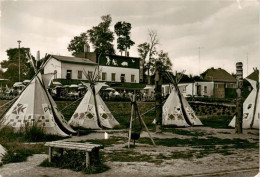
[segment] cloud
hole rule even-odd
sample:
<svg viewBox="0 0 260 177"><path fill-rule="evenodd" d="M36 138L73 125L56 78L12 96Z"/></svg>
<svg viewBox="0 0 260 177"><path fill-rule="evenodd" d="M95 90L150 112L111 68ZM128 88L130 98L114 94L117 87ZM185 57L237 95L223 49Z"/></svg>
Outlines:
<svg viewBox="0 0 260 177"><path fill-rule="evenodd" d="M132 38L136 45L130 49L131 56L139 56L136 49L138 44L147 41L148 28L157 30L160 42L158 49L168 52L174 64L173 68L179 70L186 69L188 73L196 74L205 70L210 67L222 67L225 62L225 68L230 72L234 72L236 61L246 61L247 52L249 57L249 69L257 65L259 57L258 51L259 47L258 41L259 31L259 3L252 1L240 1L241 9L238 6L237 2L232 0L226 1L211 0L194 1L190 0L180 1L74 1L18 1L16 2L5 1L1 3L2 17L1 15L0 54L0 60L6 59L5 49L17 47L17 39L22 40L22 46L30 47L34 54L38 49L43 53L47 52L64 55L71 55L67 50L67 46L70 40L75 36L98 24L102 15L111 14L113 20L112 29L114 24L118 21L126 21L132 23ZM201 70L198 69L198 47L201 47ZM114 45L116 49L116 39Z"/></svg>

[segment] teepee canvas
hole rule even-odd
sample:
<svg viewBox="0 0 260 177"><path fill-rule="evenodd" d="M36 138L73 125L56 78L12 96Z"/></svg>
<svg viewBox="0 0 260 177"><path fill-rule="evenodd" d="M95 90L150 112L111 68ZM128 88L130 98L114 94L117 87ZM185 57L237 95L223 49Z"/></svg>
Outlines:
<svg viewBox="0 0 260 177"><path fill-rule="evenodd" d="M187 101L182 94L181 94L177 85L180 79L173 77L168 74L168 76L174 86L174 87L171 92L164 105L163 106L162 125L169 125L184 126L203 125L196 115L195 114L195 113Z"/></svg>
<svg viewBox="0 0 260 177"><path fill-rule="evenodd" d="M6 150L0 143L0 163L2 161L2 157L6 154Z"/></svg>
<svg viewBox="0 0 260 177"><path fill-rule="evenodd" d="M256 69L255 71L246 78L245 79L251 84L252 88L252 90L249 95L246 99L243 104L243 120L242 127L245 128L255 128L259 129L259 121L260 117L259 104L259 70ZM234 117L228 126L235 127L235 123L236 117L235 115Z"/></svg>
<svg viewBox="0 0 260 177"><path fill-rule="evenodd" d="M95 83L95 79L89 77L89 79L91 83L84 84L87 86L88 90L81 102L72 116L69 122L69 124L75 127L80 127L92 129L100 129L102 126L108 128L112 128L117 125L119 125L118 121L116 120L102 99L99 94L100 89L104 86L108 86L106 84L102 83Z"/></svg>
<svg viewBox="0 0 260 177"><path fill-rule="evenodd" d="M1 120L0 118L0 123L1 127L5 126L9 126L13 127L17 131L21 130L27 126L36 126L42 128L46 134L50 134L63 136L67 136L71 134L76 133L67 123L62 114L58 111L57 106L52 98L46 89L44 82L48 82L46 77L42 77L41 73L37 71L37 73L27 86L22 92L19 97L5 114ZM42 79L45 78L46 80Z"/></svg>

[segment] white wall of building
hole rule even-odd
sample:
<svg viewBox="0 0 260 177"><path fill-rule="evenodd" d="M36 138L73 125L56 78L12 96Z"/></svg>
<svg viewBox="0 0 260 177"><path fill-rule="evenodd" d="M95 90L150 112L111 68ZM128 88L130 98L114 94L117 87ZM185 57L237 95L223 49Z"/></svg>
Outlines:
<svg viewBox="0 0 260 177"><path fill-rule="evenodd" d="M134 83L139 83L139 69L127 68L117 67L103 66L99 66L99 67L101 71L101 75L102 77L102 73L106 73L106 81L112 81L112 73L115 73L115 81L112 82L121 82L121 74L125 74L125 82L131 82L131 75L134 75ZM102 81L102 78L101 79Z"/></svg>
<svg viewBox="0 0 260 177"><path fill-rule="evenodd" d="M54 73L55 69L57 72L57 78L61 78L61 62L53 58L51 58L46 64L44 68L44 74L53 73Z"/></svg>
<svg viewBox="0 0 260 177"><path fill-rule="evenodd" d="M72 75L71 79L78 79L78 71L82 71L83 72L83 67L84 69L88 74L89 71L94 73L95 69L98 66L96 65L86 65L80 64L66 63L62 62L61 64L62 68L61 73L61 77L62 79L66 79L67 71L68 70L72 70ZM82 80L87 80L87 79L83 73L82 72Z"/></svg>
<svg viewBox="0 0 260 177"><path fill-rule="evenodd" d="M198 82L194 84L198 85L196 84L200 85L201 93L202 97L203 96L213 97L214 93L214 82Z"/></svg>
<svg viewBox="0 0 260 177"><path fill-rule="evenodd" d="M198 87L199 87L201 95L202 96L212 97L214 92L214 82L196 82L194 83L184 83L178 84L179 89L180 87L180 92L182 93L184 97L187 97L192 95L194 96L198 96Z"/></svg>
<svg viewBox="0 0 260 177"><path fill-rule="evenodd" d="M54 58L51 58L46 64L44 68L44 74L50 73L54 73L55 69L56 71L56 78L59 79L66 79L67 71L68 70L72 70L72 78L70 79L78 79L78 72L79 70L83 72L83 68L87 73L90 71L94 73L95 69L98 66L94 65L85 65L81 64L65 63L58 60ZM82 80L86 80L87 79L83 73L82 74Z"/></svg>

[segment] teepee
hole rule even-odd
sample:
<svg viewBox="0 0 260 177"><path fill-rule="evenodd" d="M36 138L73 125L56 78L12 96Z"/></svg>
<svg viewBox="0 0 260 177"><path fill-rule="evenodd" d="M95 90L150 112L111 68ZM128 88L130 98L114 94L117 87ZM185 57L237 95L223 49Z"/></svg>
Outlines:
<svg viewBox="0 0 260 177"><path fill-rule="evenodd" d="M90 75L89 75L84 71L85 76L89 79L90 83L84 83L85 86L87 86L88 90L74 113L71 118L69 122L70 125L76 127L80 127L92 129L100 129L101 127L112 128L117 125L119 125L118 121L116 120L102 99L99 94L99 92L103 86L109 86L103 83L99 83L95 82L95 81L98 76L95 77L95 73L92 78Z"/></svg>
<svg viewBox="0 0 260 177"><path fill-rule="evenodd" d="M2 161L2 157L6 154L6 150L0 143L0 163Z"/></svg>
<svg viewBox="0 0 260 177"><path fill-rule="evenodd" d="M260 110L259 109L259 70L255 69L253 73L251 74L246 78L245 79L251 84L252 88L252 90L249 95L246 99L243 104L243 120L242 127L245 128L255 128L259 129ZM235 122L236 116L234 116L232 120L228 126L235 127Z"/></svg>
<svg viewBox="0 0 260 177"><path fill-rule="evenodd" d="M167 75L174 87L173 88L163 107L162 124L163 125L175 125L180 127L184 126L203 125L199 119L195 114L195 113L187 101L181 93L178 87L178 84L181 78L181 74L177 75L176 73L176 77L172 76L171 77L169 73L167 73Z"/></svg>
<svg viewBox="0 0 260 177"><path fill-rule="evenodd" d="M62 114L58 111L56 103L54 101L45 87L45 83L49 82L50 77L46 77L41 74L41 69L38 71L35 70L36 74L27 86L21 93L18 98L13 104L0 121L0 128L6 126L10 126L14 128L14 130L18 131L23 129L27 126L31 127L32 126L42 127L46 134L50 134L63 136L67 136L71 134L76 133L67 123Z"/></svg>

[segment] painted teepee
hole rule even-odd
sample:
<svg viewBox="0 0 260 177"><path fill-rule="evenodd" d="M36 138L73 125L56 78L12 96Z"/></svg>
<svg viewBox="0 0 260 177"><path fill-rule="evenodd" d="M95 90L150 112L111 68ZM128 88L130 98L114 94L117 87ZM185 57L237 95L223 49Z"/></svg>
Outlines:
<svg viewBox="0 0 260 177"><path fill-rule="evenodd" d="M99 94L99 92L103 86L107 86L106 84L102 83L97 83L95 82L96 78L89 76L85 71L84 73L89 79L90 83L84 83L85 86L87 86L88 90L74 113L71 118L69 122L70 125L76 127L80 127L92 129L100 129L101 127L112 128L117 125L119 125L118 121L116 120L102 99Z"/></svg>
<svg viewBox="0 0 260 177"><path fill-rule="evenodd" d="M0 163L2 161L2 157L7 153L5 148L0 144Z"/></svg>
<svg viewBox="0 0 260 177"><path fill-rule="evenodd" d="M255 128L259 129L260 110L259 109L259 70L255 69L253 73L251 74L246 78L245 79L251 84L252 88L252 90L249 95L246 99L243 104L243 122L242 127L245 128ZM235 122L236 116L234 116L234 117L228 126L235 127Z"/></svg>
<svg viewBox="0 0 260 177"><path fill-rule="evenodd" d="M183 126L203 125L199 119L195 114L195 113L187 101L181 93L178 87L178 84L181 78L181 75L171 76L169 75L171 74L167 74L170 80L174 87L173 88L163 107L162 124L163 125L174 125L182 127Z"/></svg>
<svg viewBox="0 0 260 177"><path fill-rule="evenodd" d="M54 101L45 87L45 83L49 81L50 77L46 77L41 74L39 70L37 73L35 69L36 74L27 86L21 93L19 97L5 114L1 120L0 118L0 128L6 126L10 126L14 128L14 130L18 131L22 130L27 126L36 126L42 128L46 134L50 134L63 136L67 136L71 134L76 133L69 125L64 118L62 114L58 111L56 103Z"/></svg>

